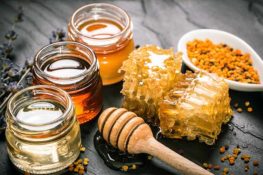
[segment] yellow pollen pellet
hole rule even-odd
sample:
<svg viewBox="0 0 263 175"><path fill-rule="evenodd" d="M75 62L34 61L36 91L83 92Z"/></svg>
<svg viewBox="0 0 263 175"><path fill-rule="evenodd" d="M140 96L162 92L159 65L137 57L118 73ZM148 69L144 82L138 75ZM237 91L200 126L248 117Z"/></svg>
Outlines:
<svg viewBox="0 0 263 175"><path fill-rule="evenodd" d="M125 166L122 166L121 170L124 171L128 171L129 167L127 165L123 165Z"/></svg>
<svg viewBox="0 0 263 175"><path fill-rule="evenodd" d="M81 152L85 152L86 148L85 147L81 147L80 150Z"/></svg>
<svg viewBox="0 0 263 175"><path fill-rule="evenodd" d="M246 100L245 105L247 108L250 104L250 102L248 101L247 102Z"/></svg>
<svg viewBox="0 0 263 175"><path fill-rule="evenodd" d="M147 159L150 160L152 159L152 156L148 156Z"/></svg>
<svg viewBox="0 0 263 175"><path fill-rule="evenodd" d="M228 168L224 168L223 171L224 173L228 173L229 171L229 169Z"/></svg>
<svg viewBox="0 0 263 175"><path fill-rule="evenodd" d="M248 107L247 110L248 112L252 112L253 110L253 108L252 107Z"/></svg>
<svg viewBox="0 0 263 175"><path fill-rule="evenodd" d="M84 175L85 173L85 171L83 170L79 170L78 174L80 175Z"/></svg>
<svg viewBox="0 0 263 175"><path fill-rule="evenodd" d="M237 111L237 112L241 113L243 111L242 108L238 108Z"/></svg>
<svg viewBox="0 0 263 175"><path fill-rule="evenodd" d="M135 170L137 167L134 163L131 168L131 169Z"/></svg>
<svg viewBox="0 0 263 175"><path fill-rule="evenodd" d="M78 172L79 170L80 169L76 168L75 167L74 172Z"/></svg>
<svg viewBox="0 0 263 175"><path fill-rule="evenodd" d="M79 168L79 170L84 170L84 166L82 164Z"/></svg>

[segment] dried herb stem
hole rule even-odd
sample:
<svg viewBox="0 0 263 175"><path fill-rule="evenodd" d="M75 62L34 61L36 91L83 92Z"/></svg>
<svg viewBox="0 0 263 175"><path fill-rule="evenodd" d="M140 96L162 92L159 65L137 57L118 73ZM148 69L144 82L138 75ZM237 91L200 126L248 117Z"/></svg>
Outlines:
<svg viewBox="0 0 263 175"><path fill-rule="evenodd" d="M10 92L9 94L4 100L1 104L0 107L0 112L1 114L6 106L7 101L10 99L13 94L13 92ZM17 84L18 87L25 78L29 72L30 72L31 68L28 68L25 72L20 79Z"/></svg>

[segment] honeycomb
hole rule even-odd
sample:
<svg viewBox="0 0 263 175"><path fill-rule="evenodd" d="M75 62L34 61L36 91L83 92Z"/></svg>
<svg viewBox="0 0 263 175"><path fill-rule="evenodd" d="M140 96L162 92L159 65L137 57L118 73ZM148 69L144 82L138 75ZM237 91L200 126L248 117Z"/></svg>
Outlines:
<svg viewBox="0 0 263 175"><path fill-rule="evenodd" d="M158 123L157 106L159 102L163 97L164 93L168 91L172 88L174 83L180 75L182 62L181 54L174 54L173 48L165 50L158 47L154 45L147 45L134 51L130 54L128 59L124 61L123 65L120 70L125 71L123 88L121 92L124 96L124 98L122 106L136 113L136 114L145 118L147 122Z"/></svg>
<svg viewBox="0 0 263 175"><path fill-rule="evenodd" d="M204 142L209 145L215 144L214 143L221 131L221 125L228 122L231 119L232 111L230 107L230 100L228 91L229 89L227 84L222 79L215 75L204 72L197 73L186 73L182 81L175 83L174 88L166 93L163 100L159 104L159 111L160 127L164 136L171 138L178 138L187 137L188 140L194 140L197 136L200 142Z"/></svg>
<svg viewBox="0 0 263 175"><path fill-rule="evenodd" d="M132 52L127 60L123 64L121 71L125 71L123 87L121 92L124 96L122 106L142 117L150 124L159 124L163 135L170 138L180 138L185 137L190 140L198 138L202 142L212 145L221 131L221 125L229 121L231 117L232 111L230 107L230 100L228 92L229 89L227 83L222 79L215 75L204 72L198 72L196 73L188 72L184 74L181 73L181 54L174 54L172 49L165 50L153 45L147 45Z"/></svg>

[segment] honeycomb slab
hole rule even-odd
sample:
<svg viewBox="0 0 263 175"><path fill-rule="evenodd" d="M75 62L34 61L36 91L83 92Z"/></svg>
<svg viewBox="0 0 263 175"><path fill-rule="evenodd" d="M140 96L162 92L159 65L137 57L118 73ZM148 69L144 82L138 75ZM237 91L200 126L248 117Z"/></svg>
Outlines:
<svg viewBox="0 0 263 175"><path fill-rule="evenodd" d="M121 70L125 72L124 77L124 81L123 88L121 92L124 95L123 106L124 107L134 112L138 115L143 117L149 122L154 123L158 123L157 108L158 103L163 99L164 94L168 91L173 87L173 83L177 81L181 71L182 60L180 54L174 54L173 48L165 50L158 47L154 45L147 45L134 51L130 54L128 59L123 63Z"/></svg>
<svg viewBox="0 0 263 175"><path fill-rule="evenodd" d="M197 73L188 73L184 75L180 82L175 83L174 88L165 94L164 99L159 104L159 115L161 131L166 137L173 138L178 138L187 137L188 140L193 140L199 137L199 141L204 142L209 145L215 144L214 143L221 131L221 125L228 122L230 120L232 113L230 106L229 89L228 84L216 75L203 72Z"/></svg>
<svg viewBox="0 0 263 175"><path fill-rule="evenodd" d="M174 54L172 49L165 50L153 45L147 45L132 52L127 60L123 64L121 71L125 71L123 88L121 92L124 96L122 106L142 117L149 123L160 125L161 130L163 135L170 138L181 138L185 137L190 140L198 138L202 142L212 145L221 131L222 124L230 120L232 113L230 106L229 89L228 84L221 78L215 75L204 72L198 72L196 73L188 72L184 74L181 73L181 54Z"/></svg>

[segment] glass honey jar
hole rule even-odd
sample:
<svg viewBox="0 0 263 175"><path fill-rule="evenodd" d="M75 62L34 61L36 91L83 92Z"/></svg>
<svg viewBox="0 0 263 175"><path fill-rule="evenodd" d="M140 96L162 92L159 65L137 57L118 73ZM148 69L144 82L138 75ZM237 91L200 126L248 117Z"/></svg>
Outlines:
<svg viewBox="0 0 263 175"><path fill-rule="evenodd" d="M14 165L23 171L34 174L49 174L58 172L67 167L75 161L79 155L81 143L80 128L75 115L74 106L70 97L66 92L56 87L44 85L39 85L26 88L18 92L11 97L7 105L6 115L7 123L6 133L7 149L10 159Z"/></svg>
<svg viewBox="0 0 263 175"><path fill-rule="evenodd" d="M118 71L123 61L127 59L129 54L134 50L134 45L132 29L133 28L131 19L127 13L122 9L116 6L110 4L104 3L94 3L82 7L75 11L75 12L72 16L68 25L68 38L71 40L83 43L91 47L95 52L99 61L100 67L100 72L102 79L103 85L108 85L116 83L122 80L123 76L123 73Z"/></svg>
<svg viewBox="0 0 263 175"><path fill-rule="evenodd" d="M53 85L58 87L64 90L69 93L72 98L74 105L75 105L77 118L80 124L87 122L94 118L100 111L102 107L102 83L99 72L99 67L98 62L94 53L89 47L80 43L75 42L71 41L62 41L64 42L59 42L48 45L43 48L37 53L35 57L32 71L33 73L33 83L36 84L49 85Z"/></svg>

